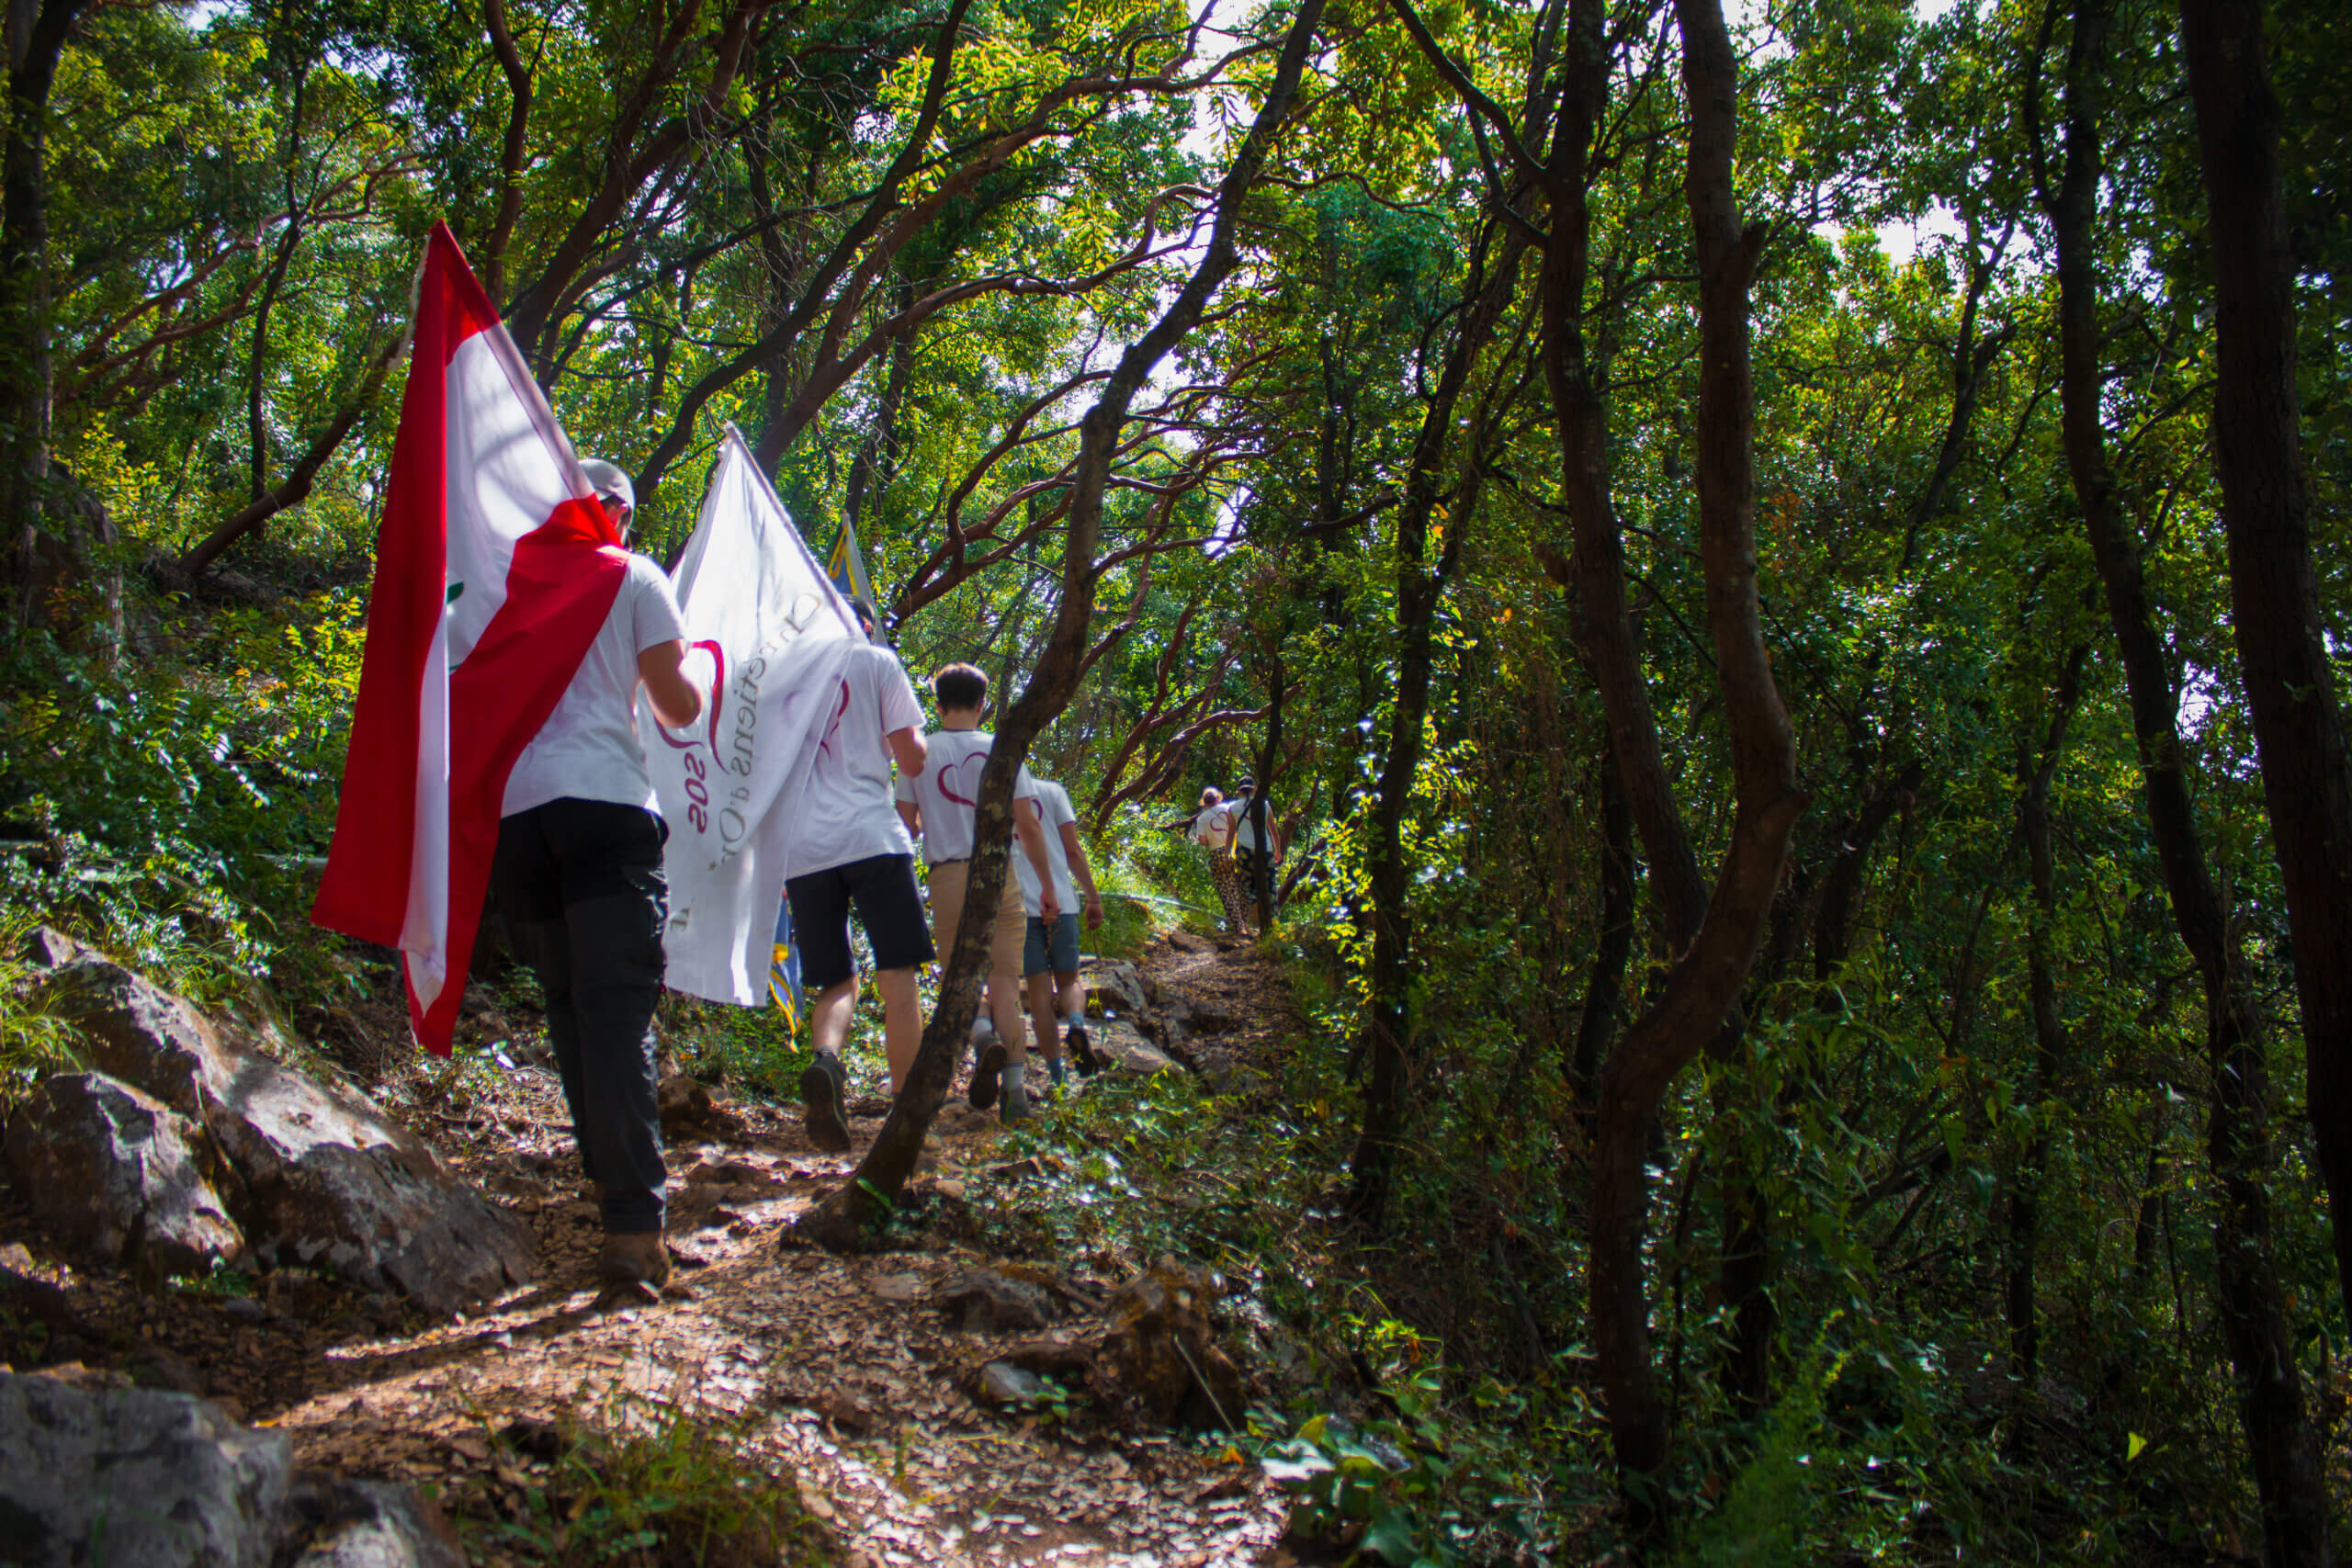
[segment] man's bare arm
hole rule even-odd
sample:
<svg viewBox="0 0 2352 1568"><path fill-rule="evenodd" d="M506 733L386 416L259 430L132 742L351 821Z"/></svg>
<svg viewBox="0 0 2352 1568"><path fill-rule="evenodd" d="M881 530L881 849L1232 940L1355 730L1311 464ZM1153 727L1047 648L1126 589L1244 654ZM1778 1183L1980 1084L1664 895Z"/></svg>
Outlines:
<svg viewBox="0 0 2352 1568"><path fill-rule="evenodd" d="M1088 930L1099 929L1103 919L1102 905L1092 876L1091 866L1075 823L1066 822L1058 825L1058 830L1073 876L1083 892L1085 924Z"/></svg>
<svg viewBox="0 0 2352 1568"><path fill-rule="evenodd" d="M683 669L689 649L684 639L673 639L640 650L638 660L640 677L656 716L666 728L678 728L692 725L704 712L705 694L686 678Z"/></svg>
<svg viewBox="0 0 2352 1568"><path fill-rule="evenodd" d="M1038 806L1035 799L1018 798L1014 801L1016 838L1036 874L1041 888L1040 917L1049 924L1058 918L1059 907L1055 893Z"/></svg>
<svg viewBox="0 0 2352 1568"><path fill-rule="evenodd" d="M922 736L911 727L888 733L887 739L888 745L901 774L909 778L920 776L927 764L927 745Z"/></svg>

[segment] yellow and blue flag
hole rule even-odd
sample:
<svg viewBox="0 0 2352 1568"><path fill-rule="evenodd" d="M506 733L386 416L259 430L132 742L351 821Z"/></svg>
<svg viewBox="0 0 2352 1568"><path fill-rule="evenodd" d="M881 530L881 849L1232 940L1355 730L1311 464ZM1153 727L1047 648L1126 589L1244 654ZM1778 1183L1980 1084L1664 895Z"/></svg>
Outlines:
<svg viewBox="0 0 2352 1568"><path fill-rule="evenodd" d="M878 619L878 605L857 542L853 524L845 515L835 545L827 563L827 574L841 592ZM867 630L870 640L878 630L878 625Z"/></svg>
<svg viewBox="0 0 2352 1568"><path fill-rule="evenodd" d="M800 961L793 937L788 897L781 904L774 938L774 957L769 977L770 993L775 1004L786 1011L787 1032L797 1032L799 1017L805 1004Z"/></svg>

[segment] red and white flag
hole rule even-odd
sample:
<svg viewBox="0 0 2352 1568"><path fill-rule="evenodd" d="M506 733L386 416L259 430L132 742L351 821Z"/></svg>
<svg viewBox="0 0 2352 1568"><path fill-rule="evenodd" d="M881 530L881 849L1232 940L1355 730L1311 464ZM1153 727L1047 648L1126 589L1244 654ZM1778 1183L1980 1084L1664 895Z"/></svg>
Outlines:
<svg viewBox="0 0 2352 1568"><path fill-rule="evenodd" d="M421 273L411 361L379 531L361 678L332 847L311 917L316 923L401 952L413 1024L421 1044L447 1055L499 830L504 788L516 758L552 712L608 614L626 576L626 556L553 413L446 225L435 224Z"/></svg>

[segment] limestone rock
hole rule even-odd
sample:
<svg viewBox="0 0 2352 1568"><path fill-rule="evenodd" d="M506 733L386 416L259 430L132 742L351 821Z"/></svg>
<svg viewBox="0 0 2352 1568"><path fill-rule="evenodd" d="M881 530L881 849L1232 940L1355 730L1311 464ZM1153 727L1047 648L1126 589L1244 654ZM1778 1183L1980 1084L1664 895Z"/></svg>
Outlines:
<svg viewBox="0 0 2352 1568"><path fill-rule="evenodd" d="M283 1433L246 1431L214 1406L182 1395L140 1391L88 1391L40 1376L0 1375L0 1539L11 1568L64 1568L98 1561L162 1568L267 1568L276 1551L290 1469L290 1445Z"/></svg>
<svg viewBox="0 0 2352 1568"><path fill-rule="evenodd" d="M1101 998L1105 1010L1125 1018L1133 1018L1148 1010L1151 1005L1145 980L1136 964L1124 959L1095 963L1087 977L1091 996Z"/></svg>
<svg viewBox="0 0 2352 1568"><path fill-rule="evenodd" d="M1156 1422L1196 1427L1232 1427L1246 1408L1246 1390L1239 1371L1216 1339L1209 1311L1219 1292L1214 1275L1170 1259L1155 1266L1115 1292L1106 1307L1107 1326L1096 1359L1102 1372Z"/></svg>
<svg viewBox="0 0 2352 1568"><path fill-rule="evenodd" d="M974 1392L980 1402L991 1405L1022 1407L1035 1404L1044 1398L1047 1392L1044 1382L1037 1374L1007 1361L996 1360L985 1364L980 1370Z"/></svg>
<svg viewBox="0 0 2352 1568"><path fill-rule="evenodd" d="M465 1559L453 1531L436 1507L420 1498L413 1489L385 1483L345 1479L311 1472L297 1475L288 1503L288 1551L299 1544L300 1554L290 1558L291 1568L461 1568Z"/></svg>
<svg viewBox="0 0 2352 1568"><path fill-rule="evenodd" d="M1148 1077L1159 1071L1179 1069L1181 1065L1164 1052L1146 1040L1123 1020L1104 1020L1090 1025L1090 1036L1095 1054L1113 1070Z"/></svg>
<svg viewBox="0 0 2352 1568"><path fill-rule="evenodd" d="M1058 1303L1053 1291L1038 1280L1023 1277L1008 1267L967 1269L951 1278L935 1290L932 1298L956 1327L981 1332L1033 1332L1046 1327L1058 1314Z"/></svg>
<svg viewBox="0 0 2352 1568"><path fill-rule="evenodd" d="M330 1265L366 1289L399 1295L435 1315L470 1304L533 1276L535 1247L529 1230L459 1182L429 1145L390 1122L357 1094L329 1089L266 1057L232 1045L190 1004L115 964L87 953L53 973L43 987L47 1005L76 1024L96 1066L200 1123L241 1179L243 1193L232 1200L253 1256L267 1264Z"/></svg>
<svg viewBox="0 0 2352 1568"><path fill-rule="evenodd" d="M101 1074L57 1075L42 1081L9 1122L5 1146L9 1171L40 1223L73 1251L88 1259L141 1269L156 1277L207 1273L215 1264L236 1262L245 1251L245 1241L204 1169L211 1151L197 1125L148 1094Z"/></svg>

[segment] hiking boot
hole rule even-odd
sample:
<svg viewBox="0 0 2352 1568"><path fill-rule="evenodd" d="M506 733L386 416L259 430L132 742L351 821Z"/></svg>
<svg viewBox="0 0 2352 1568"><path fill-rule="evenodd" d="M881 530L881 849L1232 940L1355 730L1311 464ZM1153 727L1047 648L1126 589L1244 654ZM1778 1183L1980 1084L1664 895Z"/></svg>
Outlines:
<svg viewBox="0 0 2352 1568"><path fill-rule="evenodd" d="M1027 1122L1032 1118L1024 1084L1017 1076L1007 1076L1002 1082L1000 1115L1001 1124L1012 1125Z"/></svg>
<svg viewBox="0 0 2352 1568"><path fill-rule="evenodd" d="M672 1265L661 1234L656 1233L606 1234L598 1264L599 1279L607 1285L647 1285L658 1292L671 1278Z"/></svg>
<svg viewBox="0 0 2352 1568"><path fill-rule="evenodd" d="M846 1122L843 1100L845 1071L836 1055L821 1053L801 1075L800 1087L806 1111L806 1128L811 1143L820 1150L835 1153L847 1152L853 1145Z"/></svg>
<svg viewBox="0 0 2352 1568"><path fill-rule="evenodd" d="M1001 1039L991 1036L980 1051L967 1091L967 1101L974 1109L986 1110L995 1104L1003 1083L1005 1067L1009 1059L1009 1050Z"/></svg>
<svg viewBox="0 0 2352 1568"><path fill-rule="evenodd" d="M1071 1023L1065 1037L1065 1043L1081 1077L1092 1077L1104 1064L1092 1048L1089 1032L1081 1023Z"/></svg>

